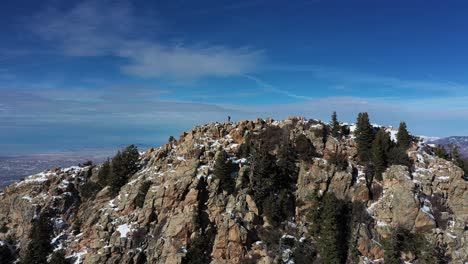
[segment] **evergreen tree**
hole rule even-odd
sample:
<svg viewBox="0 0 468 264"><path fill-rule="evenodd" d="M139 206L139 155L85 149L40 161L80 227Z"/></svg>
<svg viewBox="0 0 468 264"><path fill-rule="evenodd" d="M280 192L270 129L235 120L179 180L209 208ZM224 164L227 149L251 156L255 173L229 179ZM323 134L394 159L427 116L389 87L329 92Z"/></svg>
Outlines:
<svg viewBox="0 0 468 264"><path fill-rule="evenodd" d="M411 142L411 138L412 139L407 129L406 123L404 122L400 122L400 123L397 135L397 144L398 146L403 148L406 149L410 146Z"/></svg>
<svg viewBox="0 0 468 264"><path fill-rule="evenodd" d="M24 264L42 264L47 263L47 257L52 251L51 239L53 234L53 228L51 223L49 219L44 212L34 221L32 226L30 235L30 239L25 256L21 263Z"/></svg>
<svg viewBox="0 0 468 264"><path fill-rule="evenodd" d="M118 152L114 157L111 162L112 168L112 173L110 174L109 181L110 191L112 195L116 195L119 191L121 187L125 184L130 176L137 171L138 167L139 153L137 147L133 145L130 145L123 150Z"/></svg>
<svg viewBox="0 0 468 264"><path fill-rule="evenodd" d="M220 180L219 185L220 189L225 191L229 194L233 193L235 188L235 184L234 180L231 176L232 170L233 172L233 167L232 163L228 160L228 156L226 152L223 150L218 153L218 154L215 161L214 168L214 176L218 178Z"/></svg>
<svg viewBox="0 0 468 264"><path fill-rule="evenodd" d="M251 132L250 134L249 132L245 134L244 139L244 143L240 145L237 155L241 158L250 158L253 148L252 143L252 139Z"/></svg>
<svg viewBox="0 0 468 264"><path fill-rule="evenodd" d="M339 123L337 119L337 115L336 112L333 112L332 116L331 127L331 133L333 137L338 138L340 135L341 128Z"/></svg>
<svg viewBox="0 0 468 264"><path fill-rule="evenodd" d="M110 177L111 179L112 169L111 164L109 159L107 159L99 170L98 175L98 182L101 186L105 187L104 186L108 185L109 181Z"/></svg>
<svg viewBox="0 0 468 264"><path fill-rule="evenodd" d="M323 263L338 264L346 262L347 254L347 242L346 231L347 227L346 210L346 206L344 202L338 199L332 193L326 193L323 198L323 208L320 217L320 223L321 225L319 235L317 238L317 245L319 253Z"/></svg>
<svg viewBox="0 0 468 264"><path fill-rule="evenodd" d="M330 165L331 164L335 165L335 169L338 171L345 171L348 166L347 156L345 153L341 153L333 152L329 155L328 161Z"/></svg>
<svg viewBox="0 0 468 264"><path fill-rule="evenodd" d="M52 254L50 259L48 263L49 264L68 264L71 262L65 258L65 251L63 250L57 250Z"/></svg>
<svg viewBox="0 0 468 264"><path fill-rule="evenodd" d="M411 252L422 263L439 263L436 261L438 252L436 252L430 242L427 241L422 234L412 233L408 230L401 227L397 227L392 233L390 237L383 241L384 257L385 263L396 264L404 263L402 262L401 255L402 252Z"/></svg>
<svg viewBox="0 0 468 264"><path fill-rule="evenodd" d="M375 172L375 176L377 180L382 180L382 174L386 169L388 164L387 157L391 147L391 140L390 136L384 129L380 129L377 133L374 140L372 144L372 162L374 166Z"/></svg>
<svg viewBox="0 0 468 264"><path fill-rule="evenodd" d="M359 257L360 253L358 249L359 240L360 236L360 232L361 228L365 228L371 223L372 219L369 215L366 208L365 204L359 201L353 201L350 206L351 214L349 226L349 238L348 243L349 245L348 259L347 263L359 263Z"/></svg>
<svg viewBox="0 0 468 264"><path fill-rule="evenodd" d="M370 123L368 115L366 112L358 114L357 123L355 134L357 145L357 150L360 161L367 162L371 160L371 152L372 144L374 137L373 129Z"/></svg>
<svg viewBox="0 0 468 264"><path fill-rule="evenodd" d="M269 193L265 199L263 203L263 212L266 217L271 225L276 226L285 218L281 209L281 205L279 199L274 195L275 194Z"/></svg>
<svg viewBox="0 0 468 264"><path fill-rule="evenodd" d="M212 243L209 238L205 235L203 234L199 234L191 243L186 255L182 260L182 264L203 264L210 263L212 259L210 252L208 252L207 248L212 247Z"/></svg>
<svg viewBox="0 0 468 264"><path fill-rule="evenodd" d="M450 155L453 162L453 163L461 168L464 168L464 161L461 156L460 151L458 146L454 145L449 145L450 149Z"/></svg>
<svg viewBox="0 0 468 264"><path fill-rule="evenodd" d="M434 149L434 153L437 157L448 160L450 155L449 155L444 147L440 145L437 145Z"/></svg>
<svg viewBox="0 0 468 264"><path fill-rule="evenodd" d="M3 263L8 264L13 263L14 257L8 245L9 244L3 243L1 244L0 245L0 263Z"/></svg>
<svg viewBox="0 0 468 264"><path fill-rule="evenodd" d="M252 165L251 172L252 189L255 201L258 205L262 205L273 189L274 185L274 179L276 176L276 170L274 158L267 150L265 146L261 145L255 151L253 157L253 161Z"/></svg>
<svg viewBox="0 0 468 264"><path fill-rule="evenodd" d="M388 164L391 165L401 165L406 166L410 168L411 166L411 161L406 152L407 148L394 145L390 150L388 154Z"/></svg>
<svg viewBox="0 0 468 264"><path fill-rule="evenodd" d="M322 202L321 198L319 194L320 187L318 183L316 183L313 191L311 194L310 201L312 205L311 209L306 216L309 223L309 232L314 236L319 236L321 224L320 225L321 218L322 206Z"/></svg>
<svg viewBox="0 0 468 264"><path fill-rule="evenodd" d="M297 155L292 145L288 142L284 142L279 148L277 156L278 160L276 164L278 168L278 181L276 184L281 188L293 188L297 181L298 173L298 168L296 164L297 159Z"/></svg>

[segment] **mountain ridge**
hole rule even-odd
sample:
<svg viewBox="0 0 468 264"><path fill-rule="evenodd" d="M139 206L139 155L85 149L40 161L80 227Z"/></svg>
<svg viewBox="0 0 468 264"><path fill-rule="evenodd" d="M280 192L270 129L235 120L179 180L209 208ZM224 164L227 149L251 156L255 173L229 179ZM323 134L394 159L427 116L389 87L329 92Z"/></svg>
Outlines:
<svg viewBox="0 0 468 264"><path fill-rule="evenodd" d="M463 171L451 162L436 157L425 143L414 141L406 153L413 163L411 167L392 165L385 171L381 180L367 184L366 167L356 162L356 144L353 133L336 138L321 133L327 125L317 120L292 117L286 120L260 119L235 123L214 123L198 126L159 148L150 149L141 154L138 171L132 175L115 196L109 195L109 188L105 187L86 200L81 186L89 182L97 182L100 167L92 166L53 170L28 177L23 181L5 188L0 194L0 225L7 227L7 232L0 232L0 240L5 241L8 235L24 250L29 240L28 236L35 215L50 209L54 223L54 248L64 248L68 259L78 263L187 263L187 256L192 256L200 237L206 238L208 242L200 244L207 247L211 263L301 263L301 258L320 262L321 252L317 254L316 239L309 229L310 220L308 216L315 206L311 196L315 191L319 195L332 194L338 199L363 203L369 218L355 233L358 263L381 263L384 256L383 241L390 238L394 228L402 226L414 232L423 233L430 242L446 246L446 255L455 263L468 257L464 230L468 221L466 194L467 183L463 176ZM277 226L267 217L249 186L252 181L253 160L239 156L250 137L271 144L270 154L276 161L280 139L285 137L296 142L299 137L305 137L314 147L316 154L296 162L298 173L293 192L295 203L291 216ZM235 192L229 193L220 189L220 179L214 176L215 162L221 150L226 152L235 165ZM344 153L348 165L340 169L330 160L334 153ZM401 255L405 261L417 263L418 259L414 254Z"/></svg>

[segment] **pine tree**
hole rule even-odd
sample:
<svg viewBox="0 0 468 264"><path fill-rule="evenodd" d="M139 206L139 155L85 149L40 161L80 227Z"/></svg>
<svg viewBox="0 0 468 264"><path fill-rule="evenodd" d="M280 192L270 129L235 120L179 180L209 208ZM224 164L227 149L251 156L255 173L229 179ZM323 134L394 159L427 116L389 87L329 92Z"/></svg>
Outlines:
<svg viewBox="0 0 468 264"><path fill-rule="evenodd" d="M326 193L323 198L323 207L320 218L321 220L321 226L319 235L317 238L317 245L321 259L325 263L338 264L346 262L347 255L346 222L346 218L344 214L345 208L344 202L339 200L331 193Z"/></svg>
<svg viewBox="0 0 468 264"><path fill-rule="evenodd" d="M208 237L204 234L200 234L192 241L186 255L182 260L182 264L202 264L209 263L211 262L211 258L210 253L207 249L207 248L212 247L212 243Z"/></svg>
<svg viewBox="0 0 468 264"><path fill-rule="evenodd" d="M332 116L331 127L331 133L333 137L338 138L340 135L341 128L339 123L337 119L337 115L336 112L333 112Z"/></svg>
<svg viewBox="0 0 468 264"><path fill-rule="evenodd" d="M411 137L407 129L407 126L405 122L400 122L400 123L397 135L397 144L398 146L403 148L406 149L410 146L411 142Z"/></svg>
<svg viewBox="0 0 468 264"><path fill-rule="evenodd" d="M48 263L49 264L68 264L71 262L65 258L65 251L63 250L57 250L52 254L50 259Z"/></svg>
<svg viewBox="0 0 468 264"><path fill-rule="evenodd" d="M320 187L319 183L316 182L313 190L310 197L310 201L312 205L312 209L308 212L306 216L307 220L309 223L308 228L310 233L314 236L319 236L320 232L320 228L321 226L320 224L321 220L322 204L322 200L319 194Z"/></svg>
<svg viewBox="0 0 468 264"><path fill-rule="evenodd" d="M101 186L105 187L104 186L108 185L109 181L110 177L111 179L112 169L111 164L109 159L107 159L99 170L98 175L98 182Z"/></svg>
<svg viewBox="0 0 468 264"><path fill-rule="evenodd" d="M112 168L112 172L110 175L108 183L110 187L110 191L112 195L116 195L119 191L121 187L125 184L130 176L137 171L138 167L139 153L137 147L133 145L130 145L123 150L118 152L114 157L111 162Z"/></svg>
<svg viewBox="0 0 468 264"><path fill-rule="evenodd" d="M296 163L297 159L297 155L292 145L288 142L284 142L279 148L277 156L278 160L276 164L278 168L278 181L276 184L281 188L286 188L290 189L296 184L298 175L298 169Z"/></svg>
<svg viewBox="0 0 468 264"><path fill-rule="evenodd" d="M232 163L228 160L228 156L226 152L222 149L217 155L214 166L214 176L220 180L219 185L220 189L225 191L229 194L233 193L235 188L235 184L234 180L231 176L231 175L233 168Z"/></svg>
<svg viewBox="0 0 468 264"><path fill-rule="evenodd" d="M251 171L252 190L254 194L254 198L257 205L263 205L265 200L274 189L274 180L276 172L277 172L273 156L269 154L266 147L262 145L255 150L253 157L253 161Z"/></svg>
<svg viewBox="0 0 468 264"><path fill-rule="evenodd" d="M455 165L456 165L463 169L464 167L464 161L461 156L460 151L458 146L454 145L449 145L450 149L450 153L451 159Z"/></svg>
<svg viewBox="0 0 468 264"><path fill-rule="evenodd" d="M445 146L437 145L434 149L434 155L435 155L440 158L448 160L450 155L449 155L444 147Z"/></svg>
<svg viewBox="0 0 468 264"><path fill-rule="evenodd" d="M357 122L357 126L355 132L356 139L357 145L357 150L360 161L367 162L371 160L371 152L372 144L374 137L373 129L370 123L368 115L366 112L358 114Z"/></svg>
<svg viewBox="0 0 468 264"><path fill-rule="evenodd" d="M34 221L31 230L30 237L30 241L27 247L27 251L24 258L21 263L24 264L40 264L47 263L47 257L52 251L51 239L53 234L53 228L51 223L49 219L44 212Z"/></svg>
<svg viewBox="0 0 468 264"><path fill-rule="evenodd" d="M377 133L374 140L372 144L372 162L374 166L375 172L375 176L377 180L382 180L382 173L386 170L388 163L388 159L387 157L391 147L391 140L390 136L384 129L380 129Z"/></svg>
<svg viewBox="0 0 468 264"><path fill-rule="evenodd" d="M388 165L401 165L409 167L411 167L411 161L406 152L406 148L397 146L393 146L390 150L388 154Z"/></svg>

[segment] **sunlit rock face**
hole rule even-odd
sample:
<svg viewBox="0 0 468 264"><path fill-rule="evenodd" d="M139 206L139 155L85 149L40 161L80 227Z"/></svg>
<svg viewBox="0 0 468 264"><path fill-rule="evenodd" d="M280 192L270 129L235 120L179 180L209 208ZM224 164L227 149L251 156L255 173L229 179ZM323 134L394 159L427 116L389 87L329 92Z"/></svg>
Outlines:
<svg viewBox="0 0 468 264"><path fill-rule="evenodd" d="M331 191L339 199L363 202L373 221L359 230L357 247L361 262L382 261L383 253L381 242L390 235L392 229L399 226L415 232L424 233L429 241L447 244L447 253L454 263L463 263L468 257L467 235L468 213L468 198L467 183L463 176L463 171L451 162L436 157L424 151L424 144L415 142L407 152L413 163L411 168L395 165L387 169L381 182L375 182L373 188L382 190L372 198L365 177L364 167L357 163L356 144L352 133L338 140L330 136L324 140L317 131L326 125L320 121L291 118L281 121L259 119L234 123L213 123L199 126L161 147L148 150L140 155L140 168L120 190L116 196L111 196L107 187L99 191L93 199L86 201L79 190L85 182L96 182L99 166L77 167L50 170L27 178L2 190L0 194L0 226L6 227L0 234L0 240L6 241L8 236L18 243L20 249L26 248L33 219L47 209L54 224L53 247L64 249L68 258L76 263L181 263L200 229L210 237L211 263L293 263L295 255L286 249L271 246L268 241L262 241L260 233L271 225L257 204L248 188L252 166L249 159L238 156L240 147L250 135L258 135L270 128L284 129L291 141L303 134L312 142L319 156L297 163L299 173L295 191L295 215L278 227L278 245L289 239L299 243L311 243L314 239L308 229L308 214L314 205L310 198L313 193L323 194ZM232 195L219 189L219 180L213 174L215 159L221 150L225 150L236 167L235 180L236 190ZM348 167L339 171L328 160L330 154L338 151L347 155ZM270 151L275 156L277 149Z"/></svg>

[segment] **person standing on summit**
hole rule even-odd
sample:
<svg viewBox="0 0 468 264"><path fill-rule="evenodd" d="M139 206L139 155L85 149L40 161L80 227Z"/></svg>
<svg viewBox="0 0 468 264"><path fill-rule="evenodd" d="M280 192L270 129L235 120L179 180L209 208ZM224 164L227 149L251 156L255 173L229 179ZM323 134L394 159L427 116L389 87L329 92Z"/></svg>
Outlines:
<svg viewBox="0 0 468 264"><path fill-rule="evenodd" d="M231 121L231 118L228 114L228 123L232 122Z"/></svg>

